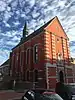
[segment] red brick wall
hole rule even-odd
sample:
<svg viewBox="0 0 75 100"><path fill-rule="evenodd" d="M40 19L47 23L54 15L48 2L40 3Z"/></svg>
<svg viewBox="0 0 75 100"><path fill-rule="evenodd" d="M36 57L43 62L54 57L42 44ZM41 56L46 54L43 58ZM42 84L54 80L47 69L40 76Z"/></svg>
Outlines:
<svg viewBox="0 0 75 100"><path fill-rule="evenodd" d="M50 90L51 88L55 88L56 84L56 67L48 67L48 82Z"/></svg>
<svg viewBox="0 0 75 100"><path fill-rule="evenodd" d="M50 89L54 89L56 86L56 78L49 78L49 87Z"/></svg>
<svg viewBox="0 0 75 100"><path fill-rule="evenodd" d="M44 70L44 34L39 34L39 35L35 37L24 43L18 47L13 50L14 56L13 60L14 58L14 63L12 63L13 71L12 73L14 73L14 71L17 72L17 71L23 75L24 71L26 74L26 70L31 70L35 69L40 70ZM33 57L33 51L34 45L38 45L38 53L39 59L38 63L35 63ZM29 47L30 51L30 55L29 62L30 63L26 64L26 51ZM22 57L22 66L20 63L21 52L23 52ZM18 54L18 61L17 58L17 52Z"/></svg>
<svg viewBox="0 0 75 100"><path fill-rule="evenodd" d="M73 83L73 73L72 69L67 68L67 77L68 83Z"/></svg>
<svg viewBox="0 0 75 100"><path fill-rule="evenodd" d="M48 69L48 74L49 78L51 76L56 76L56 68L54 67L55 68L51 67L49 68Z"/></svg>
<svg viewBox="0 0 75 100"><path fill-rule="evenodd" d="M59 51L60 52L61 52L63 57L66 61L68 64L70 55L69 48L69 46L68 39L60 23L56 17L51 23L52 24L50 24L45 28L48 33L51 34L52 32L52 37L51 35L52 39L51 37L52 41L52 46L53 44L52 51L52 56L54 57L51 57L55 59L56 57L57 59L56 55ZM56 40L59 39L59 41ZM55 54L55 53L56 53L56 54Z"/></svg>
<svg viewBox="0 0 75 100"><path fill-rule="evenodd" d="M67 76L73 76L72 71L72 69L67 68Z"/></svg>
<svg viewBox="0 0 75 100"><path fill-rule="evenodd" d="M55 62L55 65L57 61L57 57L58 53L61 53L62 54L62 58L63 58L67 61L65 61L67 65L69 61L69 59L68 61L69 55L69 47L68 40L58 20L59 19L56 19L44 29L46 30L44 31L38 35L37 35L24 43L16 48L12 51L14 54L15 55L14 58L12 57L14 59L12 64L13 74L15 70L16 71L22 72L21 71L23 72L21 73L23 77L23 73L26 73L26 70L29 70L34 72L35 69L39 70L43 70L43 73L40 77L42 77L43 79L42 81L40 80L42 82L46 80L46 78L45 80L46 75L44 75L45 74L45 66L46 68L45 64L47 63L54 64ZM56 75L56 71L54 67L50 67L52 68L49 68L48 74L49 78L49 87L55 87L56 82L56 78L52 78L50 77L55 77ZM35 45L38 45L38 54L39 58L38 63L35 63L33 57L33 49ZM27 64L26 63L26 51L29 47L30 51L30 57L29 62L31 63ZM23 63L23 65L20 65L20 55L21 57L20 53L23 51L22 59ZM18 52L19 56L18 61L17 60L16 55ZM31 76L30 81L32 78ZM45 76L43 78L43 75Z"/></svg>
<svg viewBox="0 0 75 100"><path fill-rule="evenodd" d="M68 83L73 83L73 78L68 78Z"/></svg>

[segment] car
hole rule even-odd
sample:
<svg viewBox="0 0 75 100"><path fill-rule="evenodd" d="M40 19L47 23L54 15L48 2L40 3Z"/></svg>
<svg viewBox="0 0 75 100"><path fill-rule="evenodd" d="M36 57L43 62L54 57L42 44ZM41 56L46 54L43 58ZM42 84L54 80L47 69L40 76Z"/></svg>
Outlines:
<svg viewBox="0 0 75 100"><path fill-rule="evenodd" d="M48 90L40 90L34 89L36 90L29 90L23 95L21 100L63 100L58 94L52 91Z"/></svg>
<svg viewBox="0 0 75 100"><path fill-rule="evenodd" d="M66 85L69 89L71 93L72 97L72 100L75 100L75 83L68 83L70 84L66 84Z"/></svg>
<svg viewBox="0 0 75 100"><path fill-rule="evenodd" d="M75 84L73 83L69 83L67 86L69 87L73 95L74 94L75 96Z"/></svg>
<svg viewBox="0 0 75 100"><path fill-rule="evenodd" d="M55 92L61 96L64 100L72 100L72 94L70 89L67 84L62 82L58 82L56 85Z"/></svg>

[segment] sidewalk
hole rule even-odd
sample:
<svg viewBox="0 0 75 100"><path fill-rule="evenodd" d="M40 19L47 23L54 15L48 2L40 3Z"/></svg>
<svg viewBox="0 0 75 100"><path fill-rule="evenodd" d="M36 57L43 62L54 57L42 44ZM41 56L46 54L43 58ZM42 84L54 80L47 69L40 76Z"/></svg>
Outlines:
<svg viewBox="0 0 75 100"><path fill-rule="evenodd" d="M19 92L19 93L15 91L11 90L2 90L4 91L0 91L0 100L10 100L17 99L21 98L24 94L24 92Z"/></svg>
<svg viewBox="0 0 75 100"><path fill-rule="evenodd" d="M7 100L21 100L22 96L21 97L17 97L10 99Z"/></svg>
<svg viewBox="0 0 75 100"><path fill-rule="evenodd" d="M6 92L16 92L13 90L0 90L1 93Z"/></svg>

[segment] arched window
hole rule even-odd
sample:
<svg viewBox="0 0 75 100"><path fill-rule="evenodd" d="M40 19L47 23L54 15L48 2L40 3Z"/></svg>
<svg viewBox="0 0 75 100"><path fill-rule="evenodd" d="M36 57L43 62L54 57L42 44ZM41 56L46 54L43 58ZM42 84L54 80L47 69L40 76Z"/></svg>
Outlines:
<svg viewBox="0 0 75 100"><path fill-rule="evenodd" d="M38 61L38 46L36 46L38 45L34 46L34 62L37 63Z"/></svg>
<svg viewBox="0 0 75 100"><path fill-rule="evenodd" d="M20 52L20 66L22 66L23 61L22 57L23 59L23 52Z"/></svg>
<svg viewBox="0 0 75 100"><path fill-rule="evenodd" d="M26 54L26 64L29 64L29 58L30 60L29 55L30 49L27 49Z"/></svg>
<svg viewBox="0 0 75 100"><path fill-rule="evenodd" d="M35 69L34 74L35 79L34 79L36 83L38 80L38 70L36 70Z"/></svg>

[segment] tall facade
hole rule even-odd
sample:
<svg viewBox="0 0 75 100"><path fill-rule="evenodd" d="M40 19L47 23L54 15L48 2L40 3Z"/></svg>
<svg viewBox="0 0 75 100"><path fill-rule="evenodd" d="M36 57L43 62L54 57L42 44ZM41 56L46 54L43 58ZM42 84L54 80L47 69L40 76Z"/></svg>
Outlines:
<svg viewBox="0 0 75 100"><path fill-rule="evenodd" d="M66 83L70 83L74 82L73 77L73 68L70 62L70 57L69 44L69 40L60 23L57 17L55 17L52 19L44 25L37 30L33 32L33 33L26 37L23 37L20 42L17 46L13 48L10 57L10 61L11 70L12 74L11 74L17 81L21 80L29 83L31 82L37 86L35 87L42 88L48 88L46 89L53 88L51 89L55 88L56 84L56 82L60 81L60 80Z"/></svg>

